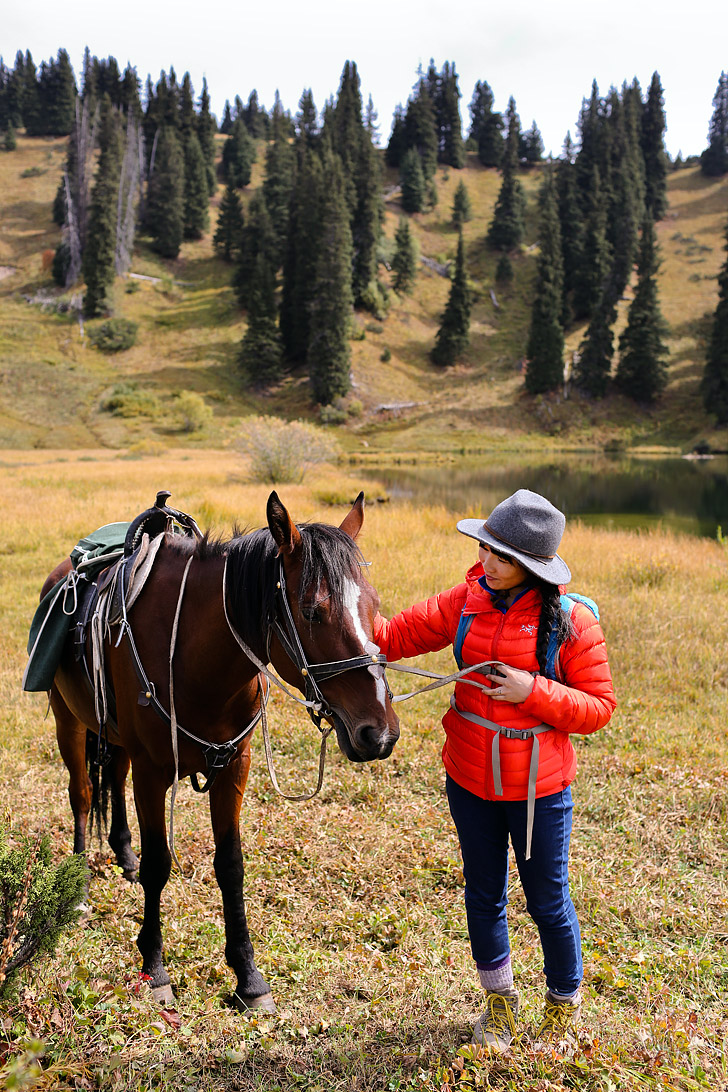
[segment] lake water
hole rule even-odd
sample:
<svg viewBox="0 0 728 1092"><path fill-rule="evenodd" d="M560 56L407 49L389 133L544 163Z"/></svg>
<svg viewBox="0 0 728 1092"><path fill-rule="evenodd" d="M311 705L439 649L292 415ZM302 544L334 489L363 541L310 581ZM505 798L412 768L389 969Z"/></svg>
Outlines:
<svg viewBox="0 0 728 1092"><path fill-rule="evenodd" d="M603 455L565 455L529 462L522 456L485 455L478 458L467 457L437 464L399 465L357 470L361 476L383 483L393 504L404 501L443 505L456 514L486 515L501 500L522 486L543 494L570 517L577 517L587 524L621 528L646 528L659 526L694 535L715 538L719 527L728 534L728 455L699 460L676 458L633 458Z"/></svg>

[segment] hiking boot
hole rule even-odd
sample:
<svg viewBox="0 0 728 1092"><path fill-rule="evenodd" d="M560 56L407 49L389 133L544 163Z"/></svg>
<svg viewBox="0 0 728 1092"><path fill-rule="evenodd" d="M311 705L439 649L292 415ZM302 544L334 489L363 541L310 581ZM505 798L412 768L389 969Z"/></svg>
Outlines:
<svg viewBox="0 0 728 1092"><path fill-rule="evenodd" d="M486 992L486 1008L475 1025L471 1042L482 1046L495 1053L503 1053L508 1049L516 1033L515 1023L519 1007L519 995L515 989L508 989L501 992L491 991Z"/></svg>
<svg viewBox="0 0 728 1092"><path fill-rule="evenodd" d="M574 1041L573 1030L578 1020L582 1000L581 993L577 992L572 999L557 999L551 992L547 991L543 1018L534 1036L535 1041L541 1040Z"/></svg>

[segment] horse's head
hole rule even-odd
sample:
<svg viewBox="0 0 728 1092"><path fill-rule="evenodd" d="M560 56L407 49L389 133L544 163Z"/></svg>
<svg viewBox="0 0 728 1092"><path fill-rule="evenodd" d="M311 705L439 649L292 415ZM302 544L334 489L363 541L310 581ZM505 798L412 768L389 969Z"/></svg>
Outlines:
<svg viewBox="0 0 728 1092"><path fill-rule="evenodd" d="M267 511L269 529L277 545L284 578L281 589L286 598L294 633L286 633L286 605L278 601L276 634L271 645L271 660L281 676L304 692L312 693L312 678L325 700L324 715L334 726L341 751L352 761L366 761L389 756L399 736L399 726L379 658L379 649L372 640L373 621L379 605L378 594L362 573L362 559L355 541L363 523L363 492L359 496L339 528L323 524L295 525L275 492L269 496Z"/></svg>

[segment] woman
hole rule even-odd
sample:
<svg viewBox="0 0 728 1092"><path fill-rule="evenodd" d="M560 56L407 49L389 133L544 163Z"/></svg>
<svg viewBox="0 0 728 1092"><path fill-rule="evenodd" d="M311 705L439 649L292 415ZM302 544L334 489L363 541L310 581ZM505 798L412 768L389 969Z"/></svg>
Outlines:
<svg viewBox="0 0 728 1092"><path fill-rule="evenodd" d="M468 677L486 686L486 690L459 680L443 721L446 737L443 749L448 799L462 851L467 921L472 951L485 992L485 1009L474 1029L473 1041L499 1053L508 1048L515 1033L520 999L514 987L507 922L508 842L512 843L528 910L539 930L544 959L547 1007L535 1037L565 1036L579 1014L582 973L580 930L569 891L568 859L572 806L570 786L577 765L569 733L588 734L606 725L616 705L602 630L588 602L562 599L561 589L572 577L558 552L566 517L541 495L522 489L496 506L487 520L460 520L457 530L479 542L479 560L467 573L464 582L386 620L378 615L373 636L390 661L434 651L453 643L460 666L496 660L498 664Z"/></svg>

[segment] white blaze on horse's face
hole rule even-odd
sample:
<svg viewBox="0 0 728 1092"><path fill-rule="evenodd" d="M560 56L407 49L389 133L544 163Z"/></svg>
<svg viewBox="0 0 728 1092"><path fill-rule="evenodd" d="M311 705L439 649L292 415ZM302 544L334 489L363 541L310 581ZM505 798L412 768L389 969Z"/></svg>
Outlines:
<svg viewBox="0 0 728 1092"><path fill-rule="evenodd" d="M350 615L355 633L360 642L363 653L373 655L379 654L380 650L378 646L367 639L360 615L360 608L361 588L352 580L346 579L343 599L345 609ZM381 677L376 677L376 688L377 698L386 710L386 698L387 692L383 672Z"/></svg>

